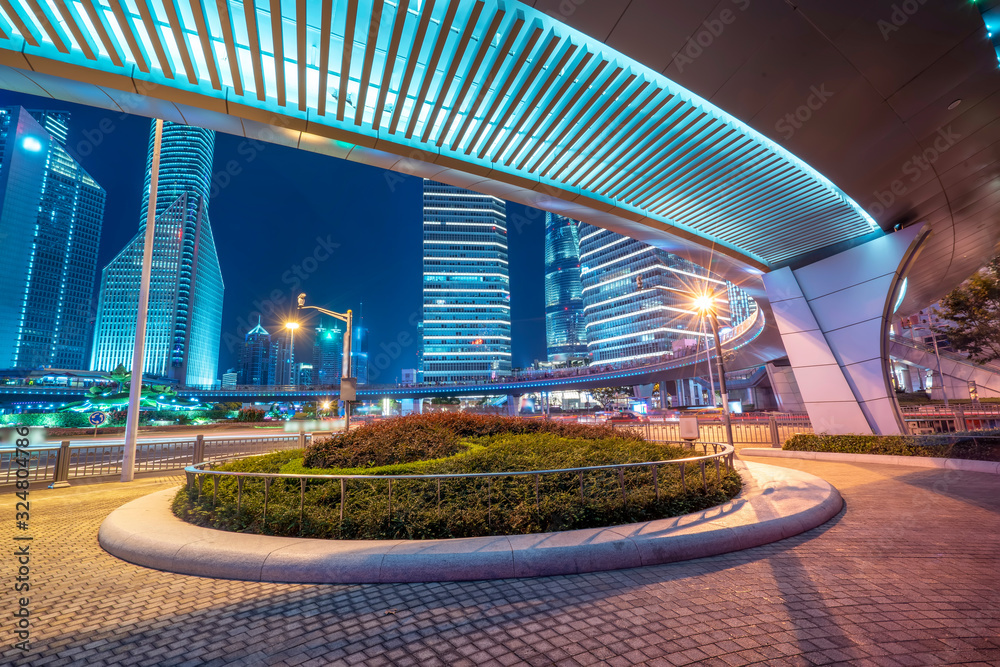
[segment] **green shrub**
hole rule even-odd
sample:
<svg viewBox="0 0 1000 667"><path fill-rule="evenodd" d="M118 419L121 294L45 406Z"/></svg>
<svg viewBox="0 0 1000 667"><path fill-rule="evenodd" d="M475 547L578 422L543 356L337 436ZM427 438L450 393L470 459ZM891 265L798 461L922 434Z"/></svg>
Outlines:
<svg viewBox="0 0 1000 667"><path fill-rule="evenodd" d="M264 421L265 411L261 409L251 408L241 408L238 413L236 419L239 422L257 422Z"/></svg>
<svg viewBox="0 0 1000 667"><path fill-rule="evenodd" d="M236 480L222 477L213 505L213 480L207 477L203 494L183 489L175 499L174 510L179 517L196 524L246 532L345 539L423 539L545 532L638 522L698 511L730 500L740 489L739 475L722 467L718 480L712 463L708 465L704 487L699 465L686 465L682 481L679 465L665 465L658 468L659 499L650 467L624 468L620 479L617 470L586 471L582 477L576 472L542 475L537 478L533 475L446 479L439 484L433 480L394 480L390 506L389 480L350 480L345 483L346 497L341 499L339 481L308 480L301 520L299 480L275 479L270 485L266 522L263 516L263 479L246 479L237 512ZM628 438L563 437L557 434L535 432L486 436L463 441L467 448L455 454L428 461L418 461L360 470L306 470L301 468L302 451L283 452L226 463L221 469L247 472L353 474L446 474L569 468L632 462L647 462L695 455L689 450ZM340 520L342 500L344 520Z"/></svg>
<svg viewBox="0 0 1000 667"><path fill-rule="evenodd" d="M54 428L81 428L92 427L88 420L90 413L68 412L54 412L50 413L28 413L5 415L1 418L3 424L32 426Z"/></svg>
<svg viewBox="0 0 1000 667"><path fill-rule="evenodd" d="M955 458L982 460L1000 460L1000 434L987 432L981 435L976 433L923 436L833 435L798 434L789 439L782 447L786 450L883 455Z"/></svg>

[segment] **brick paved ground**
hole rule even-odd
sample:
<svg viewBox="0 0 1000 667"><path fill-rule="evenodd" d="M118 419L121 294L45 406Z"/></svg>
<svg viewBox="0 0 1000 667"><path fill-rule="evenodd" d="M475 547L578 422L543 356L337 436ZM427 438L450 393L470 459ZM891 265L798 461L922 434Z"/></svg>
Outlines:
<svg viewBox="0 0 1000 667"><path fill-rule="evenodd" d="M889 665L1000 663L1000 475L788 460L781 465L815 472L837 485L846 500L846 511L825 526L784 542L744 552L683 563L614 572L538 579L463 583L326 586L250 583L168 574L127 564L103 553L96 540L99 523L110 511L131 499L181 481L176 477L32 492L33 554L33 648L27 656L11 649L12 558L4 556L0 663L23 665L265 665L548 665L813 664L846 663ZM5 546L13 543L13 491L0 489L0 524Z"/></svg>

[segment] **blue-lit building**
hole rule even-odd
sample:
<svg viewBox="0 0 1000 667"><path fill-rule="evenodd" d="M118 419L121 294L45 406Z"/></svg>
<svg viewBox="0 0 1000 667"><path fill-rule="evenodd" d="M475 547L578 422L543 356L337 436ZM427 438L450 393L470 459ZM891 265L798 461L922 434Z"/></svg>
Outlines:
<svg viewBox="0 0 1000 667"><path fill-rule="evenodd" d="M546 213L545 244L545 308L547 351L548 361L563 363L588 359L588 353L582 291L580 255L579 222L556 214Z"/></svg>
<svg viewBox="0 0 1000 667"><path fill-rule="evenodd" d="M728 284L713 277L703 268L665 251L611 231L584 224L580 228L583 299L587 333L587 344L593 363L624 363L654 359L671 350L675 340L706 338L710 333L702 332L700 320L691 308L692 295L706 290L725 291ZM719 317L721 326L729 326L730 320L728 309L722 307Z"/></svg>
<svg viewBox="0 0 1000 667"><path fill-rule="evenodd" d="M269 378L271 362L271 336L258 320L258 324L245 335L243 346L240 355L240 363L237 373L237 384L244 385L264 385L269 384Z"/></svg>
<svg viewBox="0 0 1000 667"><path fill-rule="evenodd" d="M283 328L271 336L271 342L269 372L267 385L294 385L294 370L293 366L294 344L293 333L288 328Z"/></svg>
<svg viewBox="0 0 1000 667"><path fill-rule="evenodd" d="M164 124L157 194L153 262L146 334L144 367L147 373L172 378L185 385L212 385L217 377L224 286L208 214L209 194L215 135L213 131L167 122ZM103 271L91 366L91 370L109 370L121 363L131 366L149 188L155 124L151 128L140 224L136 235Z"/></svg>
<svg viewBox="0 0 1000 667"><path fill-rule="evenodd" d="M462 188L425 180L423 188L423 316L421 334L420 370L424 382L474 381L509 376L511 369L511 330L506 218L506 202L496 197L477 193Z"/></svg>
<svg viewBox="0 0 1000 667"><path fill-rule="evenodd" d="M332 385L339 386L343 367L343 329L336 326L325 327L321 324L316 330L316 336L313 349L313 366L316 385Z"/></svg>
<svg viewBox="0 0 1000 667"><path fill-rule="evenodd" d="M353 333L353 337L351 349L351 377L356 378L358 385L368 384L369 380L369 334L368 329L363 325L363 316L357 325L352 325Z"/></svg>
<svg viewBox="0 0 1000 667"><path fill-rule="evenodd" d="M97 268L97 257L105 204L105 192L65 150L69 118L68 112L28 111L19 107L0 108L0 311L0 368L34 368L45 367L82 369L87 362L90 309Z"/></svg>

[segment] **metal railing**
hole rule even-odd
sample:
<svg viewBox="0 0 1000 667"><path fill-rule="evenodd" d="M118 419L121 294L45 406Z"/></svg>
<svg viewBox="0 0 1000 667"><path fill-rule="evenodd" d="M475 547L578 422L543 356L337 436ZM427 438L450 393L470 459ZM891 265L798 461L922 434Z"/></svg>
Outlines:
<svg viewBox="0 0 1000 667"><path fill-rule="evenodd" d="M136 446L135 473L145 473L178 470L192 464L267 453L290 449L304 448L311 438L311 434L300 433L275 436L257 436L207 439L200 434L191 439L162 441L140 441ZM120 475L124 450L121 444L91 444L71 445L69 441L64 441L59 445L20 448L29 452L27 480L33 482L51 481L54 486L65 486L73 478ZM0 484L10 484L15 482L17 450L10 448L0 449Z"/></svg>
<svg viewBox="0 0 1000 667"><path fill-rule="evenodd" d="M628 495L624 474L626 470L650 469L656 498L660 501L660 468L664 466L678 466L680 483L684 492L688 491L688 466L697 466L703 490L707 493L709 488L708 463L714 464L715 485L721 483L723 463L728 473L734 466L734 448L722 443L677 441L660 443L694 448L701 445L704 455L656 461L544 470L410 475L329 475L269 473L214 470L215 462L205 462L185 467L188 491L197 491L198 499L206 496L204 484L207 479L212 479L212 507L216 505L220 483L225 480L235 480L238 515L243 509L246 480L262 480L263 502L262 523L266 523L272 483L279 480L296 480L299 487L299 518L300 526L304 516L306 491L308 482L339 483L339 520L344 522L348 493L348 482L370 481L386 481L389 518L392 514L393 482L427 481L435 483L438 509L441 505L442 482L472 479L486 480L488 513L492 516L492 484L495 479L507 477L533 477L536 506L541 504L540 488L542 476L575 474L578 478L581 503L586 501L585 475L601 471L612 471L616 473L623 504L628 504ZM714 450L711 455L707 451L710 446Z"/></svg>
<svg viewBox="0 0 1000 667"><path fill-rule="evenodd" d="M772 416L764 419L741 418L732 420L733 442L740 444L760 444L780 448L787 439L798 433L813 433L814 431L808 418L780 418ZM618 423L612 424L612 428L630 430L643 436L646 440L659 441L675 441L680 439L680 426L678 422L656 422ZM711 420L699 419L700 437L710 441L720 441L726 438L725 425L719 420Z"/></svg>
<svg viewBox="0 0 1000 667"><path fill-rule="evenodd" d="M971 405L954 404L949 406L920 406L913 408L902 408L902 414L911 435L924 435L938 433L996 430L1000 429L1000 406L987 404Z"/></svg>

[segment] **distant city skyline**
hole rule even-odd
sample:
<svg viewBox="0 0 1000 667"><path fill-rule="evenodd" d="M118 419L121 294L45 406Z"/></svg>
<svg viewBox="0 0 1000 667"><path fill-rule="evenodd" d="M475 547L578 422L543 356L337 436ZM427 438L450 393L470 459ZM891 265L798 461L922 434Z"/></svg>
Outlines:
<svg viewBox="0 0 1000 667"><path fill-rule="evenodd" d="M220 133L216 138L216 158L208 185L212 224L226 288L217 378L228 368L238 368L243 335L257 324L256 312L261 312L263 325L272 332L288 318L299 318L306 329L296 341L297 360L309 361L309 356L300 357L299 342L308 356L318 319L294 310L294 298L300 290L310 292L310 301L341 312L365 302L365 326L369 329L371 357L381 363L378 381L394 381L404 368L417 367L417 327L421 308L419 284L401 280L396 276L420 274L421 180L337 159ZM97 266L106 266L136 232L136 217L142 208L149 119L0 90L0 103L72 111L65 148L109 191ZM537 288L543 277L544 213L521 205L508 203L512 262L518 269L511 278L514 366L530 366L533 361L546 359L543 296ZM97 303L96 285L86 309L93 316ZM363 220L355 233L350 227Z"/></svg>

